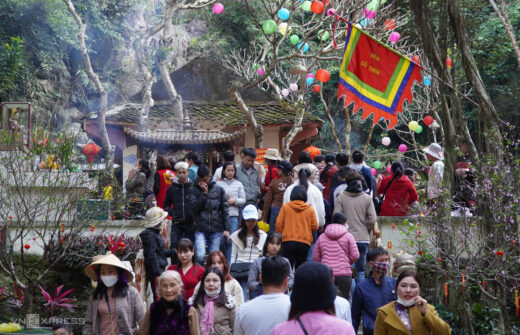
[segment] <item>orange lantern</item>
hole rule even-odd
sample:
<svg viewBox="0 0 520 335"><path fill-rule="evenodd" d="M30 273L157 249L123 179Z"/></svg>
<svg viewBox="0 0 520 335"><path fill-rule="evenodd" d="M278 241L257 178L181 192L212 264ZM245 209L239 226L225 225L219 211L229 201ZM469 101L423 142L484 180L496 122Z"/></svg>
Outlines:
<svg viewBox="0 0 520 335"><path fill-rule="evenodd" d="M450 69L451 69L453 65L453 62L451 58L447 58L446 60L446 64L449 70Z"/></svg>
<svg viewBox="0 0 520 335"><path fill-rule="evenodd" d="M94 161L94 156L98 154L100 152L101 148L94 143L88 143L83 147L82 152L84 154L87 156L87 160L89 163L93 163Z"/></svg>
<svg viewBox="0 0 520 335"><path fill-rule="evenodd" d="M324 7L325 7L322 1L313 1L311 5L311 11L316 14L320 14L324 11Z"/></svg>
<svg viewBox="0 0 520 335"><path fill-rule="evenodd" d="M330 74L327 70L323 69L319 69L316 73L316 79L321 82L327 82L330 78Z"/></svg>
<svg viewBox="0 0 520 335"><path fill-rule="evenodd" d="M321 154L321 150L320 149L312 145L303 150L308 151L313 161L316 156Z"/></svg>
<svg viewBox="0 0 520 335"><path fill-rule="evenodd" d="M396 23L395 20L391 19L386 19L384 25L386 30L391 30L395 28L396 27Z"/></svg>

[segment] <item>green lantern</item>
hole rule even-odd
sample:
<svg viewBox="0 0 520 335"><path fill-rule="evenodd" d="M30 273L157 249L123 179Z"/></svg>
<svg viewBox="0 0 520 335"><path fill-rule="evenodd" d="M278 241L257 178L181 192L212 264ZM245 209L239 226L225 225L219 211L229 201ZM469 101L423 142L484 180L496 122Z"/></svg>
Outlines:
<svg viewBox="0 0 520 335"><path fill-rule="evenodd" d="M420 125L418 125L417 129L413 130L416 132L414 133L420 134L423 130L422 126Z"/></svg>
<svg viewBox="0 0 520 335"><path fill-rule="evenodd" d="M376 160L375 162L374 160L373 167L376 169L380 169L382 167L382 163L380 161Z"/></svg>
<svg viewBox="0 0 520 335"><path fill-rule="evenodd" d="M318 35L317 35L320 40L325 41L329 38L330 35L328 31L322 29L318 31Z"/></svg>
<svg viewBox="0 0 520 335"><path fill-rule="evenodd" d="M302 10L307 12L311 11L311 3L312 5L311 1L304 1L301 6Z"/></svg>
<svg viewBox="0 0 520 335"><path fill-rule="evenodd" d="M300 40L298 36L296 35L292 35L290 38L290 43L294 45L298 44Z"/></svg>
<svg viewBox="0 0 520 335"><path fill-rule="evenodd" d="M265 20L262 24L262 28L265 34L272 34L276 31L277 27L276 22L273 20Z"/></svg>
<svg viewBox="0 0 520 335"><path fill-rule="evenodd" d="M260 68L260 65L256 63L255 62L252 66L253 70L256 71Z"/></svg>

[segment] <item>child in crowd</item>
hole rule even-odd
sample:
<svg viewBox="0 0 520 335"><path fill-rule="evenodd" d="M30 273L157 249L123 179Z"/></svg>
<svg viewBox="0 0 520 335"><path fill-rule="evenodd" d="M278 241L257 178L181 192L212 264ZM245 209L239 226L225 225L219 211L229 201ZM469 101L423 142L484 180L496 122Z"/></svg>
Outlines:
<svg viewBox="0 0 520 335"><path fill-rule="evenodd" d="M267 236L266 242L263 249L263 256L256 259L253 263L249 272L247 284L250 291L251 298L253 298L263 294L263 287L260 281L259 276L262 272L262 262L264 258L279 255L281 250L282 244L282 237L280 233L276 232L270 232ZM293 272L288 259L284 257L283 258L289 266L289 281L288 288L291 289L293 282Z"/></svg>

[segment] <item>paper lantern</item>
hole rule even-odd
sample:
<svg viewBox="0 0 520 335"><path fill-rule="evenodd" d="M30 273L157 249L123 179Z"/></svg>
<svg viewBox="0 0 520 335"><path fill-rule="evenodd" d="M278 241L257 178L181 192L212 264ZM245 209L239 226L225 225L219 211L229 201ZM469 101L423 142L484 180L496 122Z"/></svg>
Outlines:
<svg viewBox="0 0 520 335"><path fill-rule="evenodd" d="M290 90L293 91L297 91L298 89L298 85L295 83L291 83L290 86Z"/></svg>
<svg viewBox="0 0 520 335"><path fill-rule="evenodd" d="M322 154L320 149L312 145L303 150L308 151L311 156L311 157L314 161L315 156Z"/></svg>
<svg viewBox="0 0 520 335"><path fill-rule="evenodd" d="M281 8L278 12L278 16L280 19L285 20L289 19L290 15L290 11L289 10L285 8Z"/></svg>
<svg viewBox="0 0 520 335"><path fill-rule="evenodd" d="M258 75L263 75L264 74L264 70L260 67L260 69L259 67L257 71L256 71Z"/></svg>
<svg viewBox="0 0 520 335"><path fill-rule="evenodd" d="M224 10L224 6L220 3L215 3L212 8L213 12L217 15L218 15L222 14Z"/></svg>
<svg viewBox="0 0 520 335"><path fill-rule="evenodd" d="M430 125L434 122L434 118L431 116L425 116L423 120L425 124L429 126Z"/></svg>
<svg viewBox="0 0 520 335"><path fill-rule="evenodd" d="M371 168L371 172L373 176L376 176L377 174L377 170L375 168Z"/></svg>
<svg viewBox="0 0 520 335"><path fill-rule="evenodd" d="M391 165L387 165L386 171L388 172L386 173L392 173Z"/></svg>
<svg viewBox="0 0 520 335"><path fill-rule="evenodd" d="M301 6L302 10L307 12L311 11L311 1L304 1Z"/></svg>
<svg viewBox="0 0 520 335"><path fill-rule="evenodd" d="M388 137L383 137L382 139L382 143L385 147L386 146L390 145L391 141L392 140Z"/></svg>
<svg viewBox="0 0 520 335"><path fill-rule="evenodd" d="M314 74L310 73L306 75L306 78L314 78Z"/></svg>
<svg viewBox="0 0 520 335"><path fill-rule="evenodd" d="M419 126L418 122L414 121L410 121L408 124L409 129L413 131L415 131L418 127Z"/></svg>
<svg viewBox="0 0 520 335"><path fill-rule="evenodd" d="M278 28L278 32L283 36L289 31L292 30L286 22L283 22L279 24Z"/></svg>
<svg viewBox="0 0 520 335"><path fill-rule="evenodd" d="M101 148L94 143L87 143L82 149L82 153L87 156L87 160L89 163L93 163L94 161L94 156L98 154L100 152Z"/></svg>
<svg viewBox="0 0 520 335"><path fill-rule="evenodd" d="M428 87L431 86L432 82L431 80L431 76L424 76L423 79L423 84Z"/></svg>
<svg viewBox="0 0 520 335"><path fill-rule="evenodd" d="M417 129L414 130L414 132L418 134L422 133L423 129L421 125L418 125Z"/></svg>
<svg viewBox="0 0 520 335"><path fill-rule="evenodd" d="M25 244L24 247L26 250L30 249L31 245L30 247L30 244Z"/></svg>
<svg viewBox="0 0 520 335"><path fill-rule="evenodd" d="M405 144L400 144L398 148L399 152L403 153L407 151L407 145Z"/></svg>
<svg viewBox="0 0 520 335"><path fill-rule="evenodd" d="M320 87L319 85L314 85L313 88L314 92L319 93L321 88Z"/></svg>
<svg viewBox="0 0 520 335"><path fill-rule="evenodd" d="M330 16L335 14L336 12L337 11L333 8L329 8L326 13L327 16Z"/></svg>
<svg viewBox="0 0 520 335"><path fill-rule="evenodd" d="M366 27L370 22L370 20L366 18L363 18L360 22L361 27Z"/></svg>
<svg viewBox="0 0 520 335"><path fill-rule="evenodd" d="M396 27L396 23L395 20L391 19L386 19L384 25L386 30L392 30Z"/></svg>
<svg viewBox="0 0 520 335"><path fill-rule="evenodd" d="M400 34L397 32L392 32L389 37L389 41L393 43L396 43L400 38Z"/></svg>
<svg viewBox="0 0 520 335"><path fill-rule="evenodd" d="M376 160L375 162L374 160L373 167L376 169L380 169L382 167L382 163L378 160Z"/></svg>
<svg viewBox="0 0 520 335"><path fill-rule="evenodd" d="M420 64L421 58L419 55L415 55L412 57L412 61L418 64Z"/></svg>
<svg viewBox="0 0 520 335"><path fill-rule="evenodd" d="M311 11L316 14L321 14L324 10L325 7L322 1L313 1L311 5Z"/></svg>
<svg viewBox="0 0 520 335"><path fill-rule="evenodd" d="M323 69L319 69L316 73L316 79L321 82L327 82L330 78L330 74L327 70Z"/></svg>
<svg viewBox="0 0 520 335"><path fill-rule="evenodd" d="M271 34L275 32L277 28L276 22L274 20L268 19L270 20L265 20L262 24L262 28L265 34Z"/></svg>
<svg viewBox="0 0 520 335"><path fill-rule="evenodd" d="M451 69L453 65L453 63L452 59L448 57L447 59L446 57L446 64L449 70L450 69Z"/></svg>
<svg viewBox="0 0 520 335"><path fill-rule="evenodd" d="M367 8L365 8L363 12L364 16L365 17L369 19L373 19L375 17L376 13L376 11L371 10Z"/></svg>
<svg viewBox="0 0 520 335"><path fill-rule="evenodd" d="M285 97L288 96L290 92L289 91L287 88L285 88L281 90L282 97L283 96Z"/></svg>
<svg viewBox="0 0 520 335"><path fill-rule="evenodd" d="M320 40L325 41L329 38L330 35L328 31L322 29L320 30L319 30L317 35Z"/></svg>
<svg viewBox="0 0 520 335"><path fill-rule="evenodd" d="M306 83L308 86L312 84L314 81L314 79L310 77L306 78Z"/></svg>
<svg viewBox="0 0 520 335"><path fill-rule="evenodd" d="M291 35L290 39L289 39L291 44L295 45L298 44L300 39L299 38L297 35Z"/></svg>
<svg viewBox="0 0 520 335"><path fill-rule="evenodd" d="M256 63L255 62L252 66L253 70L257 71L260 67L260 65Z"/></svg>
<svg viewBox="0 0 520 335"><path fill-rule="evenodd" d="M367 4L367 8L374 11L377 11L380 5L383 5L388 0L372 0Z"/></svg>
<svg viewBox="0 0 520 335"><path fill-rule="evenodd" d="M309 50L309 46L308 43L303 44L303 42L301 42L299 43L297 48L300 49L302 48L302 44L303 46L303 51L304 53L308 51Z"/></svg>

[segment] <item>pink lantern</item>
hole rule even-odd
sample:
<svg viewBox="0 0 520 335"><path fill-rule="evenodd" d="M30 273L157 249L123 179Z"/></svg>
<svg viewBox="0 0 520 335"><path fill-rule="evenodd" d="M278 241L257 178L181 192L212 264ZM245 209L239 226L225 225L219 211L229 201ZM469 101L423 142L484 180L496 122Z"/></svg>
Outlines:
<svg viewBox="0 0 520 335"><path fill-rule="evenodd" d="M399 152L403 153L407 151L407 145L405 144L400 144L398 148Z"/></svg>
<svg viewBox="0 0 520 335"><path fill-rule="evenodd" d="M382 143L384 146L388 146L391 142L391 139L388 137L383 137L382 139Z"/></svg>
<svg viewBox="0 0 520 335"><path fill-rule="evenodd" d="M367 8L365 8L363 14L364 12L364 16L369 19L373 19L375 17L376 13L376 12L371 10Z"/></svg>
<svg viewBox="0 0 520 335"><path fill-rule="evenodd" d="M307 74L306 78L314 78L314 74L310 73L308 74Z"/></svg>
<svg viewBox="0 0 520 335"><path fill-rule="evenodd" d="M290 86L290 90L293 91L297 91L298 89L298 85L295 83L291 83Z"/></svg>
<svg viewBox="0 0 520 335"><path fill-rule="evenodd" d="M389 37L389 41L393 43L396 43L400 38L400 34L397 32L392 32Z"/></svg>
<svg viewBox="0 0 520 335"><path fill-rule="evenodd" d="M386 170L387 170L388 173L392 173L391 165L388 165Z"/></svg>
<svg viewBox="0 0 520 335"><path fill-rule="evenodd" d="M377 172L378 171L374 168L371 168L371 171L374 176L376 176Z"/></svg>
<svg viewBox="0 0 520 335"><path fill-rule="evenodd" d="M329 8L326 13L327 16L330 16L335 14L336 12L337 11L333 8Z"/></svg>
<svg viewBox="0 0 520 335"><path fill-rule="evenodd" d="M285 97L288 96L290 92L289 91L289 90L285 88L281 90L282 97L283 96Z"/></svg>
<svg viewBox="0 0 520 335"><path fill-rule="evenodd" d="M261 68L260 67L257 71L258 76L259 75L263 75L264 74L264 70Z"/></svg>
<svg viewBox="0 0 520 335"><path fill-rule="evenodd" d="M224 6L220 3L215 3L212 8L213 12L217 15L218 15L222 14L224 10Z"/></svg>

